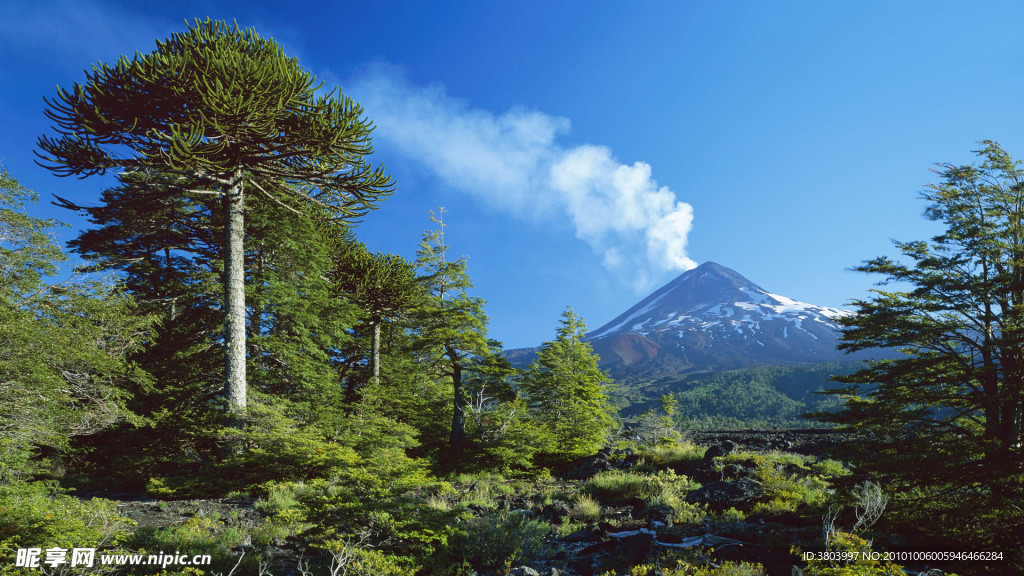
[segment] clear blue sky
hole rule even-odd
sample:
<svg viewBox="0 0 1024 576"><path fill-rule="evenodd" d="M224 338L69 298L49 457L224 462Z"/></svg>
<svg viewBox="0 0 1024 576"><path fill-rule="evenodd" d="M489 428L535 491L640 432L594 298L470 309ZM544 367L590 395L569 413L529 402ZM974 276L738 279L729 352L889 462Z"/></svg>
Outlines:
<svg viewBox="0 0 1024 576"><path fill-rule="evenodd" d="M870 288L873 280L847 270L868 257L894 253L890 239L926 239L938 230L921 218L924 206L918 196L936 162L970 162L978 140L993 139L1024 159L1024 2L1002 2L594 2L323 2L318 6L280 2L6 1L0 7L0 163L47 201L53 192L86 202L112 183L111 178L59 179L32 163L36 138L48 130L42 98L84 77L83 69L152 47L196 17L232 20L274 38L330 86L338 86L362 103L376 124L377 156L395 175L399 190L357 230L371 248L413 257L430 210L445 205L452 252L468 257L477 295L487 300L492 335L510 347L530 346L552 338L562 309L571 304L594 329L693 264L711 260L732 268L770 291L814 304L841 307ZM35 212L83 226L68 213L42 203Z"/></svg>

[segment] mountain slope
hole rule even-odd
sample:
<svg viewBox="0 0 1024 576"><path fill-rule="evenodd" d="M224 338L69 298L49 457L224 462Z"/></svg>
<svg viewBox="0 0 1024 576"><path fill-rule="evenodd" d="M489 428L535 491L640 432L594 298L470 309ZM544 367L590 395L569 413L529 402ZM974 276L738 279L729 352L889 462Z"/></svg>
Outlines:
<svg viewBox="0 0 1024 576"><path fill-rule="evenodd" d="M699 372L711 372L763 365L790 365L847 360L852 359L836 351L838 319L851 312L800 302L768 292L733 270L709 261L679 276L605 325L589 333L587 337L601 359L601 365L614 377L659 377Z"/></svg>

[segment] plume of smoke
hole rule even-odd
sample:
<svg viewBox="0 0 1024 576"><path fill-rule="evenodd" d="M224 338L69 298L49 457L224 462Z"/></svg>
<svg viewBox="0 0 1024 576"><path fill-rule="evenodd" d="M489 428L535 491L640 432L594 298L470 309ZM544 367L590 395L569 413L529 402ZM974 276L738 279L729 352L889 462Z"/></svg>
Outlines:
<svg viewBox="0 0 1024 576"><path fill-rule="evenodd" d="M611 271L632 273L637 290L642 290L662 272L691 269L697 265L686 255L687 238L693 224L693 208L652 178L652 167L644 162L621 164L608 147L592 145L562 147L556 139L570 130L570 120L516 107L500 114L469 107L465 102L448 96L441 86L413 86L392 68L378 66L348 87L348 92L360 103L377 126L373 138L427 169L447 185L521 217L536 220L568 216L575 228L575 234L602 257L602 263Z"/></svg>

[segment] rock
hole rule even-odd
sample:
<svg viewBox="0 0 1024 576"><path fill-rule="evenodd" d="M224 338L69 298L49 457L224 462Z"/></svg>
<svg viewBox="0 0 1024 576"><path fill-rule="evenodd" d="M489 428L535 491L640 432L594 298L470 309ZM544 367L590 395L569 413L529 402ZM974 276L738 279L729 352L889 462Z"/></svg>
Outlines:
<svg viewBox="0 0 1024 576"><path fill-rule="evenodd" d="M720 443L710 447L706 452L704 458L704 463L710 463L715 458L735 452L738 448L738 444L731 440L725 440Z"/></svg>
<svg viewBox="0 0 1024 576"><path fill-rule="evenodd" d="M631 454L622 459L617 466L621 470L627 470L631 469L635 467L640 463L641 457L637 454Z"/></svg>
<svg viewBox="0 0 1024 576"><path fill-rule="evenodd" d="M540 572L531 567L527 566L520 566L512 569L508 574L508 576L541 576Z"/></svg>
<svg viewBox="0 0 1024 576"><path fill-rule="evenodd" d="M601 535L599 531L586 528L583 528L562 538L561 541L568 543L575 543L584 542L596 539L600 539Z"/></svg>
<svg viewBox="0 0 1024 576"><path fill-rule="evenodd" d="M601 472L609 471L615 469L614 465L609 459L610 454L598 453L597 455L591 456L582 461L581 463L570 471L569 476L576 479L585 480L590 478Z"/></svg>
<svg viewBox="0 0 1024 576"><path fill-rule="evenodd" d="M770 551L763 545L749 543L739 543L735 544L717 547L712 553L712 558L717 561L722 562L728 561L737 563L742 562L759 564L764 567L767 576L792 576L792 570L795 566L790 555L784 552Z"/></svg>
<svg viewBox="0 0 1024 576"><path fill-rule="evenodd" d="M512 495L510 496L503 496L499 498L499 502L502 509L510 511L516 510L520 511L529 509L530 505L530 501L526 497L517 495Z"/></svg>
<svg viewBox="0 0 1024 576"><path fill-rule="evenodd" d="M595 572L594 567L594 559L586 556L579 556L571 564L573 571L581 576L594 576Z"/></svg>
<svg viewBox="0 0 1024 576"><path fill-rule="evenodd" d="M654 549L655 543L655 536L649 532L641 531L636 534L629 536L620 540L620 544L615 550L614 555L624 562L625 565L635 565L642 564L648 557Z"/></svg>
<svg viewBox="0 0 1024 576"><path fill-rule="evenodd" d="M663 505L646 508L645 515L649 523L653 525L657 522L659 527L669 527L673 526L674 518L674 511L670 506Z"/></svg>
<svg viewBox="0 0 1024 576"><path fill-rule="evenodd" d="M633 519L641 519L645 518L645 513L647 504L642 498L634 496L625 502L625 505L629 506L631 510L630 514Z"/></svg>
<svg viewBox="0 0 1024 576"><path fill-rule="evenodd" d="M724 480L736 480L744 478L754 478L756 474L756 465L750 461L745 461L724 466L721 473Z"/></svg>
<svg viewBox="0 0 1024 576"><path fill-rule="evenodd" d="M710 510L714 512L721 512L733 507L742 511L748 511L759 501L764 497L765 493L762 485L755 480L744 478L734 481L726 481L712 482L695 491L690 492L686 497L686 502L700 504L707 504Z"/></svg>
<svg viewBox="0 0 1024 576"><path fill-rule="evenodd" d="M554 524L561 524L565 518L569 515L571 511L567 503L560 501L556 501L551 504L544 506L539 513L539 517L544 520Z"/></svg>

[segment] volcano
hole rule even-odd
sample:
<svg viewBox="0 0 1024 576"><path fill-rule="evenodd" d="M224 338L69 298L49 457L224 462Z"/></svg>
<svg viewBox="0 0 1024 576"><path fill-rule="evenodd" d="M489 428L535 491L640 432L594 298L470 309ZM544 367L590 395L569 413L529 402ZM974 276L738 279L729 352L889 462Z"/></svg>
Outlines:
<svg viewBox="0 0 1024 576"><path fill-rule="evenodd" d="M765 290L733 270L713 262L708 262L682 274L586 337L602 360L600 365L614 377L626 372L689 373L737 369L754 366L808 364L852 359L836 349L839 330L838 319L853 313L848 311L800 302Z"/></svg>

